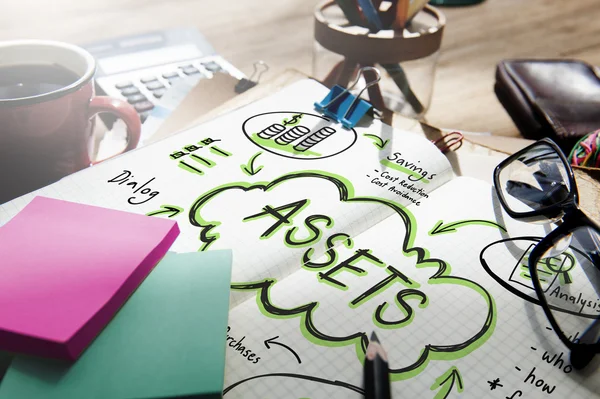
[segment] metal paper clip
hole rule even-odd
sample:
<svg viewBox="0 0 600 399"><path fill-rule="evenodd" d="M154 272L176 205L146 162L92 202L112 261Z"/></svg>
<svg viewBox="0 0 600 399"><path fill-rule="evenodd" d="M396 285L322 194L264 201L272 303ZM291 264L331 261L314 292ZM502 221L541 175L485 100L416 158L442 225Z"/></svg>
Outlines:
<svg viewBox="0 0 600 399"><path fill-rule="evenodd" d="M254 70L252 74L249 79L243 78L237 83L234 89L237 94L242 93L253 87L257 85L262 75L269 70L268 64L261 60L254 63ZM260 70L259 66L263 68Z"/></svg>
<svg viewBox="0 0 600 399"><path fill-rule="evenodd" d="M439 138L439 139L432 141L439 149L442 153L446 153L450 151L455 151L459 149L462 145L464 137L462 133L455 131L452 132Z"/></svg>
<svg viewBox="0 0 600 399"><path fill-rule="evenodd" d="M353 83L347 88L337 85L333 86L331 90L321 102L315 102L315 107L318 111L342 124L345 128L349 129L355 126L362 117L374 107L368 102L360 98L363 92L380 81L381 76L377 68L371 67L362 67L359 71ZM355 96L349 92L359 83L361 75L370 70L375 73L376 79L366 83L365 87Z"/></svg>

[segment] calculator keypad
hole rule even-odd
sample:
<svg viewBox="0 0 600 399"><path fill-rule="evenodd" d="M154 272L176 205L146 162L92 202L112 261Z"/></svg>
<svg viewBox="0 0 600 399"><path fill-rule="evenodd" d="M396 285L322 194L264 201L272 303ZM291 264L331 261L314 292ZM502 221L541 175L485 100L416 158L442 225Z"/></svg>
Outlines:
<svg viewBox="0 0 600 399"><path fill-rule="evenodd" d="M158 99L159 99L163 96L166 91L166 89L158 89L153 91L153 96Z"/></svg>
<svg viewBox="0 0 600 399"><path fill-rule="evenodd" d="M148 83L152 82L157 81L157 78L154 76L148 76L143 78L142 79L141 77L140 82L145 84Z"/></svg>
<svg viewBox="0 0 600 399"><path fill-rule="evenodd" d="M140 78L136 77L133 73L125 74L119 79L116 77L111 79L112 83L108 83L113 87L105 91L110 95L119 94L134 107L139 114L143 123L155 106L155 102L162 98L168 89L179 80L188 76L200 76L203 78L211 78L213 73L220 72L230 73L238 78L242 78L241 73L232 66L228 66L227 61L220 61L224 65L221 65L217 62L218 58L207 58L188 61L179 65L175 64L158 67L148 70L149 73L141 73Z"/></svg>
<svg viewBox="0 0 600 399"><path fill-rule="evenodd" d="M129 81L125 81L116 84L115 87L120 90L123 89L133 86L133 82Z"/></svg>
<svg viewBox="0 0 600 399"><path fill-rule="evenodd" d="M146 101L139 102L134 104L134 109L135 107L136 111L141 112L148 111L154 108L154 104L152 102L145 100Z"/></svg>
<svg viewBox="0 0 600 399"><path fill-rule="evenodd" d="M148 99L142 94L133 94L135 95L127 96L126 95L127 100L130 104L134 104L142 101L146 101Z"/></svg>
<svg viewBox="0 0 600 399"><path fill-rule="evenodd" d="M222 70L221 66L215 62L213 61L208 61L210 62L202 63L203 67L212 72L217 72Z"/></svg>
<svg viewBox="0 0 600 399"><path fill-rule="evenodd" d="M132 86L124 88L121 92L121 94L126 97L141 93L140 92L140 91L137 87L133 86Z"/></svg>
<svg viewBox="0 0 600 399"><path fill-rule="evenodd" d="M147 89L152 91L165 88L165 85L163 84L159 81L153 81L145 85Z"/></svg>
<svg viewBox="0 0 600 399"><path fill-rule="evenodd" d="M171 72L163 73L162 77L166 79L169 79L179 77L179 76L178 72L175 71Z"/></svg>
<svg viewBox="0 0 600 399"><path fill-rule="evenodd" d="M195 67L190 65L181 68L184 74L185 73L187 75L191 75L196 74L201 72Z"/></svg>

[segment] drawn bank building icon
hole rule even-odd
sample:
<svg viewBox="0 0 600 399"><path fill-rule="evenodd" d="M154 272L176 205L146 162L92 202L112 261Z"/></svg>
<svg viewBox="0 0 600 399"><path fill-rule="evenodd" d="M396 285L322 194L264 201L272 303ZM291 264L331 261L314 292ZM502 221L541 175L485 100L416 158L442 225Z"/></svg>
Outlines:
<svg viewBox="0 0 600 399"><path fill-rule="evenodd" d="M330 157L341 153L350 148L357 141L357 135L354 129L349 130L321 115L286 111L280 112L270 112L256 115L246 120L242 125L242 129L247 138L259 147L271 153L285 157L297 159L317 159Z"/></svg>

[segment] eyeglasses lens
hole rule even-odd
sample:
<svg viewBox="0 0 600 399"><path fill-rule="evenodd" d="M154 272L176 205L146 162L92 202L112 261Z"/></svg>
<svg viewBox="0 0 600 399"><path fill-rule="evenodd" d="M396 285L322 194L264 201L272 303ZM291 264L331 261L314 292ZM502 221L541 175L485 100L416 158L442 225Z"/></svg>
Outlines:
<svg viewBox="0 0 600 399"><path fill-rule="evenodd" d="M507 206L514 212L522 213L540 210L559 203L566 199L570 193L569 173L561 158L553 148L542 142L508 164L499 172L500 187Z"/></svg>
<svg viewBox="0 0 600 399"><path fill-rule="evenodd" d="M545 297L553 316L563 333L570 341L590 344L598 342L600 338L600 234L595 229L585 226L576 228L568 235L556 241L536 263L537 277Z"/></svg>

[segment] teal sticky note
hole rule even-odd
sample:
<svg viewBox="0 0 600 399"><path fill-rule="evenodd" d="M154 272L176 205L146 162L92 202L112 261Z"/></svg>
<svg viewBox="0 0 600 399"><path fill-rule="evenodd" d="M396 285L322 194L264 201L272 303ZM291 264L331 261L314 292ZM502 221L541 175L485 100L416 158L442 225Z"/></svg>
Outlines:
<svg viewBox="0 0 600 399"><path fill-rule="evenodd" d="M227 328L231 275L231 250L222 250L180 254L168 253L144 281L113 319L77 361L70 364L64 361L23 356L15 357L0 386L0 398L93 399L126 399L192 397L221 398L224 378L226 332Z"/></svg>

